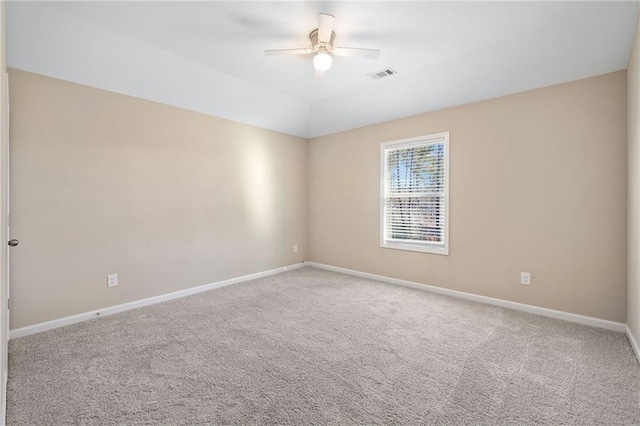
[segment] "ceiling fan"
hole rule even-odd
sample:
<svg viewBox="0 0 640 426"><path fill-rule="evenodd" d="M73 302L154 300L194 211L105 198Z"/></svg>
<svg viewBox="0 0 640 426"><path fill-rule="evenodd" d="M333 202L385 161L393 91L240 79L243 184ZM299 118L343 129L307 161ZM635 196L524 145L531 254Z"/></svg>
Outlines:
<svg viewBox="0 0 640 426"><path fill-rule="evenodd" d="M315 53L313 60L315 70L321 73L329 69L332 64L332 55L339 56L345 56L358 57L370 59L376 59L379 55L380 51L377 49L353 48L349 47L334 47L333 43L335 36L333 30L335 17L331 15L320 13L318 20L318 28L314 30L308 35L311 42L311 47L307 48L264 50L266 55L306 55Z"/></svg>

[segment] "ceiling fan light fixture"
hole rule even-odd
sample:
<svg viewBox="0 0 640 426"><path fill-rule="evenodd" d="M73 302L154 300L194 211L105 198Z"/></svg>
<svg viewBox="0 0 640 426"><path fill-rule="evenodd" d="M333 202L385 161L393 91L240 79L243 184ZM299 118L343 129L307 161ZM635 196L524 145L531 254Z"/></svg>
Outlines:
<svg viewBox="0 0 640 426"><path fill-rule="evenodd" d="M314 66L316 70L321 71L326 71L331 67L332 63L332 58L326 51L322 51L317 53L313 60Z"/></svg>
<svg viewBox="0 0 640 426"><path fill-rule="evenodd" d="M311 43L310 47L304 48L265 50L265 55L303 55L314 54L313 62L317 77L321 75L331 67L333 56L359 57L369 59L376 59L381 51L374 49L358 48L334 46L335 33L333 31L335 16L321 13L318 18L318 28L313 30L308 36Z"/></svg>

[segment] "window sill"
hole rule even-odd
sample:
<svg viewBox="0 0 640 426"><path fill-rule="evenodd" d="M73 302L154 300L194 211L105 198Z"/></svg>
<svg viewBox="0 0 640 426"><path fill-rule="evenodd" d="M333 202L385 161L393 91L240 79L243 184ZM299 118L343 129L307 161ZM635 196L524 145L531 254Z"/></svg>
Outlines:
<svg viewBox="0 0 640 426"><path fill-rule="evenodd" d="M449 256L449 251L447 246L443 247L445 248L425 245L412 244L404 243L388 242L384 242L380 244L381 248L401 250L419 252Z"/></svg>

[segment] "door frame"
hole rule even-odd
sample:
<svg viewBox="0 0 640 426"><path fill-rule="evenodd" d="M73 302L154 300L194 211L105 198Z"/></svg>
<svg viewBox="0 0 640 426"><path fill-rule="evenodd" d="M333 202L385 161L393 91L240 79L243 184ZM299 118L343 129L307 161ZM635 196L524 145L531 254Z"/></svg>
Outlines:
<svg viewBox="0 0 640 426"><path fill-rule="evenodd" d="M6 1L0 1L0 75L2 79L0 86L0 357L1 373L0 400L0 425L4 425L6 420L6 412L8 369L9 311L8 306L9 302L8 249L8 234L9 216L8 206L9 148L9 113L8 78L6 62Z"/></svg>

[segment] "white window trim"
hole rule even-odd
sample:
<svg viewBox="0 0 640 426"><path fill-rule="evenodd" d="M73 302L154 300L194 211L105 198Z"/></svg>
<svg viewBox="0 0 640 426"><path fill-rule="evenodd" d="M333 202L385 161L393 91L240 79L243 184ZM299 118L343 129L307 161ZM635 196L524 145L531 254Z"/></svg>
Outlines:
<svg viewBox="0 0 640 426"><path fill-rule="evenodd" d="M443 255L449 255L449 200L450 196L449 189L449 176L450 172L449 157L449 132L440 133L393 141L383 142L380 146L380 248L386 248L404 250L429 253ZM386 159L385 151L390 147L397 148L409 147L419 145L426 143L437 143L439 142L444 143L445 186L445 224L444 235L445 239L443 247L437 247L428 243L419 244L415 243L402 243L394 241L385 241L384 236L386 212L385 193L385 181Z"/></svg>

